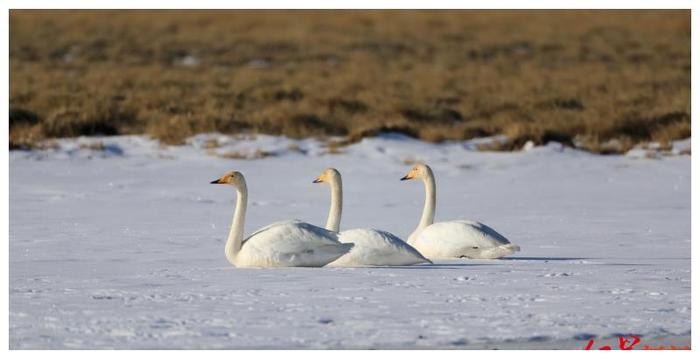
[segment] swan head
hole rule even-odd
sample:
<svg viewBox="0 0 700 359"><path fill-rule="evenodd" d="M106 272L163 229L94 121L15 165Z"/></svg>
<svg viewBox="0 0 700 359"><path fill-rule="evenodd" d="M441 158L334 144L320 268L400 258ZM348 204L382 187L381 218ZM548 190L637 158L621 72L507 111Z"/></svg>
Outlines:
<svg viewBox="0 0 700 359"><path fill-rule="evenodd" d="M330 182L336 180L340 178L340 173L334 168L326 168L313 182L313 183L317 183Z"/></svg>
<svg viewBox="0 0 700 359"><path fill-rule="evenodd" d="M244 177L241 172L235 171L229 171L219 178L209 183L214 184L227 184L232 185L237 187L245 183Z"/></svg>
<svg viewBox="0 0 700 359"><path fill-rule="evenodd" d="M423 179L429 177L431 170L426 164L418 163L409 170L408 174L400 179L402 181L414 179L418 178L419 179Z"/></svg>

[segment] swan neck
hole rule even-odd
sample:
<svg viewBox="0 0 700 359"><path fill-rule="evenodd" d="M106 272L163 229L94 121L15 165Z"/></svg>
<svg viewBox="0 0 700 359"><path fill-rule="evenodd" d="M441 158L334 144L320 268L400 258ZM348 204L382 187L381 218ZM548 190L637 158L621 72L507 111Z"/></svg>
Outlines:
<svg viewBox="0 0 700 359"><path fill-rule="evenodd" d="M244 224L247 205L247 189L245 181L243 179L238 187L237 185L237 199L234 213L232 223L227 241L225 247L225 254L227 259L231 264L235 265L235 257L240 251L242 244L244 229Z"/></svg>
<svg viewBox="0 0 700 359"><path fill-rule="evenodd" d="M342 211L342 203L343 199L342 188L342 180L339 174L333 177L330 181L331 195L331 203L328 216L327 222L325 228L330 231L339 232L339 228Z"/></svg>
<svg viewBox="0 0 700 359"><path fill-rule="evenodd" d="M416 230L424 228L432 224L434 220L436 203L436 186L434 178L432 171L428 168L428 172L424 179L423 179L425 187L425 201L422 216L420 220L419 224Z"/></svg>

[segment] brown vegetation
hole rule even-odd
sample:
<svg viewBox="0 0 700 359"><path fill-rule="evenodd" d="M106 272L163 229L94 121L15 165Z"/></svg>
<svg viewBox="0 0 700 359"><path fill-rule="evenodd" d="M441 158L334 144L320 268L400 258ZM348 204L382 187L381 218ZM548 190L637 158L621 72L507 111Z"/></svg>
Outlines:
<svg viewBox="0 0 700 359"><path fill-rule="evenodd" d="M618 152L649 140L664 142L690 136L690 11L142 11L10 11L10 148L30 146L41 139L82 135L147 133L166 143L179 143L195 133L214 131L226 133L257 132L297 137L341 135L352 141L384 131L397 131L432 142L504 134L512 138L499 149L516 149L529 140L539 144L554 140L600 153Z"/></svg>

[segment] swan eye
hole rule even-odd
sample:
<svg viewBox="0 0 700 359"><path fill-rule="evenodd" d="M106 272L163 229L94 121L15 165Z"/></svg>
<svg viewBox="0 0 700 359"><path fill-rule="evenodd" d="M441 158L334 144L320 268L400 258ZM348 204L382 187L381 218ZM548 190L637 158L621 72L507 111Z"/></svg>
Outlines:
<svg viewBox="0 0 700 359"><path fill-rule="evenodd" d="M479 247L478 246L474 246L471 248L475 249L479 249Z"/></svg>

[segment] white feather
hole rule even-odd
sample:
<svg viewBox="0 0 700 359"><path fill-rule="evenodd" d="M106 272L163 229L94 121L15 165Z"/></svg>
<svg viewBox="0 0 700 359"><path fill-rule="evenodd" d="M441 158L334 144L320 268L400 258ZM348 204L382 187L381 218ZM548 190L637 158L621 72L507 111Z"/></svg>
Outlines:
<svg viewBox="0 0 700 359"><path fill-rule="evenodd" d="M282 266L309 267L318 267L323 266L346 253L353 247L352 243L340 244L336 233L324 229L313 225L296 220L273 223L257 231L243 241L241 249L236 258L236 266L245 267L278 267Z"/></svg>
<svg viewBox="0 0 700 359"><path fill-rule="evenodd" d="M353 229L351 230L343 231L339 233L339 240L343 243L354 243L355 247L348 253L328 265L330 266L403 266L431 262L414 248L393 234L383 231L372 229Z"/></svg>
<svg viewBox="0 0 700 359"><path fill-rule="evenodd" d="M237 200L231 227L225 248L226 257L230 263L237 267L322 267L352 250L353 243L339 243L337 233L303 222L296 220L276 222L260 229L248 237L243 239L245 216L247 205L247 188L245 179L241 173L232 171L212 183L234 185L237 190Z"/></svg>
<svg viewBox="0 0 700 359"><path fill-rule="evenodd" d="M455 220L435 223L424 228L409 239L410 243L424 255L434 260L439 259L469 258L474 259L494 259L504 257L520 250L519 246L512 244L503 236L483 223L466 220Z"/></svg>
<svg viewBox="0 0 700 359"><path fill-rule="evenodd" d="M468 220L457 220L434 223L436 200L436 185L432 170L426 164L418 164L412 168L408 175L402 179L420 178L424 181L426 198L421 219L416 229L409 237L408 242L424 255L432 260L461 258L482 259L494 259L504 257L520 250L519 246L510 243L510 241L490 227L482 223Z"/></svg>
<svg viewBox="0 0 700 359"><path fill-rule="evenodd" d="M347 267L364 266L403 266L431 262L415 249L398 237L388 232L372 229L355 229L339 232L339 240L344 243L354 243L355 247L351 251L330 264L328 266L343 266ZM328 168L322 174L316 182L329 182L331 189L331 204L326 229L338 232L340 227L340 222L342 211L342 181L340 173L336 169Z"/></svg>

